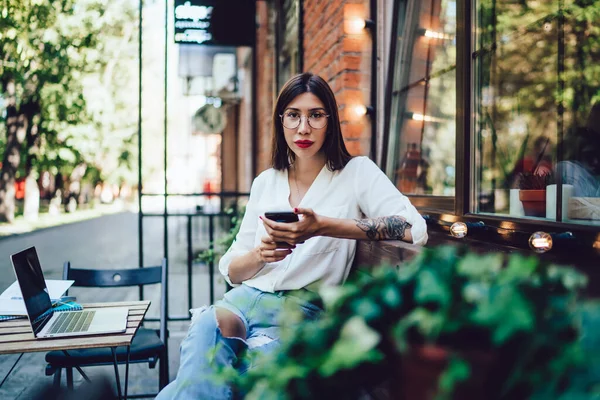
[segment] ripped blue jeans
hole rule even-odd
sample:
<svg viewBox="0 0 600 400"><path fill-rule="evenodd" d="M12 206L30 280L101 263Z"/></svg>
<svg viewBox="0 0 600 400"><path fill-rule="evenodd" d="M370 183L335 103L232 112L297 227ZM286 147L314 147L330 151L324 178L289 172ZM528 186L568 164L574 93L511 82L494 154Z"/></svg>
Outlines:
<svg viewBox="0 0 600 400"><path fill-rule="evenodd" d="M299 307L307 319L315 319L321 314L322 309L308 301L285 292L268 293L242 284L227 292L222 300L216 302L214 306L194 310L188 333L180 348L180 366L176 379L164 388L156 399L160 400L173 399L210 399L221 400L232 399L234 395L232 388L216 379L214 375L218 367L235 366L241 373L252 367L238 361L238 354L249 347L251 352L267 353L279 347L280 315L284 307ZM246 340L222 336L216 320L215 307L225 308L239 317L246 328Z"/></svg>

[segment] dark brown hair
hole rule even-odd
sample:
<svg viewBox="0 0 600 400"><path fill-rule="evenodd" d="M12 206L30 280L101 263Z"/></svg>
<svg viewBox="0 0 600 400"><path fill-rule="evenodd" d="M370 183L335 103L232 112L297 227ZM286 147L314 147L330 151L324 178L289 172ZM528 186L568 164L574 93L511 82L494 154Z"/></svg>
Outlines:
<svg viewBox="0 0 600 400"><path fill-rule="evenodd" d="M311 93L318 97L325 106L325 111L329 115L326 134L322 149L326 157L326 164L329 170L333 171L343 169L352 157L346 148L342 136L337 103L330 87L320 76L307 72L292 77L285 83L278 96L273 112L272 145L272 165L275 170L286 170L294 160L296 155L288 148L285 138L280 116L291 102L298 96L305 93Z"/></svg>

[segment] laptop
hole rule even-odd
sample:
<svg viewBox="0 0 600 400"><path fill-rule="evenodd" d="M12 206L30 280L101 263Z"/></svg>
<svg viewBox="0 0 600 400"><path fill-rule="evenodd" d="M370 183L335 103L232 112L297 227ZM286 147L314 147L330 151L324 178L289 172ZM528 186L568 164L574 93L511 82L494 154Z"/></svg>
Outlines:
<svg viewBox="0 0 600 400"><path fill-rule="evenodd" d="M52 338L125 332L127 324L128 308L115 308L88 310L54 311L52 306L37 253L34 246L10 256L11 260L21 291L28 317L35 337L40 338Z"/></svg>

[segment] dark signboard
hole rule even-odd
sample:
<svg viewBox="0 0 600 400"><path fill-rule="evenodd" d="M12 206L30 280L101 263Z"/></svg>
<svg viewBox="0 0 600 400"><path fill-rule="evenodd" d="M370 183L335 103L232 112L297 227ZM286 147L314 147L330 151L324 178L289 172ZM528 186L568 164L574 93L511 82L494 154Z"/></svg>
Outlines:
<svg viewBox="0 0 600 400"><path fill-rule="evenodd" d="M256 33L255 12L255 0L175 0L174 13L175 42L195 44L229 46L254 46Z"/></svg>

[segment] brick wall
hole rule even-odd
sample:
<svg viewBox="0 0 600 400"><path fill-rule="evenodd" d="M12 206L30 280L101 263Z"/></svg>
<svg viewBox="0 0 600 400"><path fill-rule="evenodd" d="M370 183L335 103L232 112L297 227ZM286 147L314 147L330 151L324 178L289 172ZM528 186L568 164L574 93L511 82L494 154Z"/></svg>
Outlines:
<svg viewBox="0 0 600 400"><path fill-rule="evenodd" d="M356 114L355 107L359 105L370 106L371 35L367 29L355 34L345 33L345 22L353 18L369 18L369 0L303 0L303 37L304 71L309 71L320 75L331 85L338 102L343 134L348 150L354 155L368 155L370 150L371 127L369 117ZM276 94L274 56L275 43L273 14L271 2L257 2L257 119L258 139L256 157L257 174L270 167L272 110ZM245 129L251 130L251 126L245 127L243 117L239 129L242 136Z"/></svg>
<svg viewBox="0 0 600 400"><path fill-rule="evenodd" d="M368 155L370 150L371 127L369 117L356 114L356 106L362 105L366 106L370 105L371 36L368 30L364 29L358 33L347 33L345 28L353 18L369 19L369 0L305 0L303 4L304 8L304 62L305 70L321 75L331 85L338 102L343 134L348 150L354 155Z"/></svg>
<svg viewBox="0 0 600 400"><path fill-rule="evenodd" d="M257 99L257 120L258 138L256 159L257 165L257 174L270 167L271 154L272 118L273 102L275 89L274 46L274 25L272 9L270 10L266 2L260 1L256 2L257 10L257 53L258 57L257 62L257 90L258 94Z"/></svg>
<svg viewBox="0 0 600 400"><path fill-rule="evenodd" d="M252 60L250 47L239 47L237 50L238 68L241 72L240 77L239 89L241 94L241 101L239 105L239 118L237 140L238 162L237 179L238 191L249 191L254 178L252 168L253 159L252 148L252 115L253 111L252 102ZM223 168L229 167L223 164Z"/></svg>

